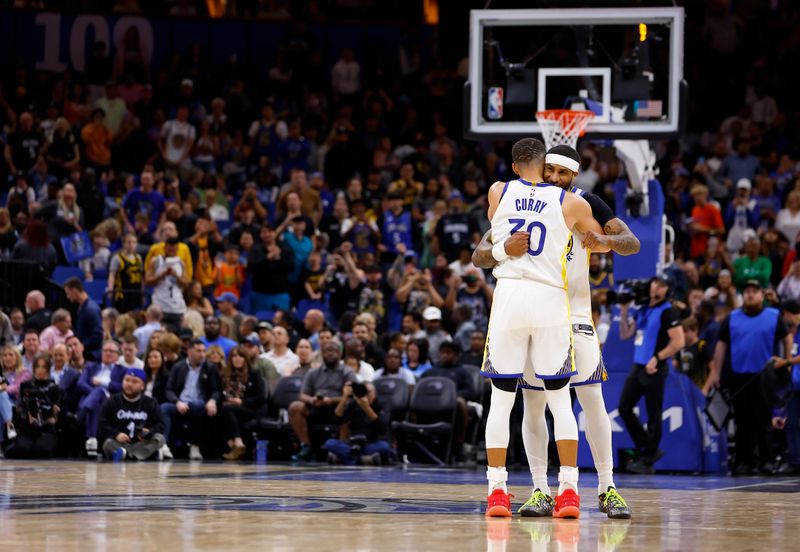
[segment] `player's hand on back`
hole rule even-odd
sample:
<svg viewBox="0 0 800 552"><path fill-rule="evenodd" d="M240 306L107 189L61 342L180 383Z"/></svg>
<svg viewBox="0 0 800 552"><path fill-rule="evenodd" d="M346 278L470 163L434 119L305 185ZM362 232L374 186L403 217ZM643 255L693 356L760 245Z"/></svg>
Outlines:
<svg viewBox="0 0 800 552"><path fill-rule="evenodd" d="M518 257L526 253L529 249L530 235L528 232L520 231L511 235L504 243L504 247L507 254L512 257Z"/></svg>

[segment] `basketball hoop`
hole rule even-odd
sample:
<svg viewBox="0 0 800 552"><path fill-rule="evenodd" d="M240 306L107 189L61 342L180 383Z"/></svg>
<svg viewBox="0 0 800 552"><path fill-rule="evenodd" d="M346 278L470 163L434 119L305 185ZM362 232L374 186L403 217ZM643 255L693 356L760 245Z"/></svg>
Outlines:
<svg viewBox="0 0 800 552"><path fill-rule="evenodd" d="M536 112L536 118L548 150L554 146L564 144L575 148L578 138L584 135L585 129L590 120L594 118L594 113L590 111L578 110L555 109Z"/></svg>

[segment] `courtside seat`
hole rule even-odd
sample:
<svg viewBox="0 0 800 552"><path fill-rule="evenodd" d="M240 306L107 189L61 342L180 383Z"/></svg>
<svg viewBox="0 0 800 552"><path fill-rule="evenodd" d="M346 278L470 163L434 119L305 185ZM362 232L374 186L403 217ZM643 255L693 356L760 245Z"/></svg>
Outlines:
<svg viewBox="0 0 800 552"><path fill-rule="evenodd" d="M376 379L372 382L376 389L376 393L383 407L388 410L391 421L401 421L405 417L408 410L409 398L409 386L403 378L396 376L383 376Z"/></svg>
<svg viewBox="0 0 800 552"><path fill-rule="evenodd" d="M411 397L409 410L406 421L395 422L391 425L399 442L404 444L402 437L411 442L423 455L437 464L444 465L449 461L453 440L453 429L455 421L457 400L456 385L451 379L439 377L422 378L415 387ZM436 455L432 449L443 449L444 454Z"/></svg>

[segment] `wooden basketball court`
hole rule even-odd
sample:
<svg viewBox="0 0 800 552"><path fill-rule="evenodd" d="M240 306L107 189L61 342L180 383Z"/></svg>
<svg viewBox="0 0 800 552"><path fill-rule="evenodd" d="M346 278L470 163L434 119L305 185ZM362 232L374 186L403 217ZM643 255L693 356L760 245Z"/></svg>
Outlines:
<svg viewBox="0 0 800 552"><path fill-rule="evenodd" d="M170 463L19 462L3 461L0 465L0 532L5 549L71 551L104 550L142 551L147 550L457 550L461 551L548 550L709 550L731 552L749 550L797 550L800 545L800 479L663 476L618 478L617 482L634 509L634 520L613 522L597 511L594 474L582 475L583 517L579 520L486 520L481 513L485 476L482 470L447 470L427 468L333 468L322 465L308 467ZM512 473L511 488L520 504L529 492L527 473Z"/></svg>

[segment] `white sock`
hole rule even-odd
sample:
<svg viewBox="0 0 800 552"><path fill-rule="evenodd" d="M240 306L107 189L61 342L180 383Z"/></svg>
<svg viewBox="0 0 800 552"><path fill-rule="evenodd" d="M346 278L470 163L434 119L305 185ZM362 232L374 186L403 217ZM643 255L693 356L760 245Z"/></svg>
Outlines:
<svg viewBox="0 0 800 552"><path fill-rule="evenodd" d="M532 477L533 489L539 489L544 493L550 495L551 491L549 487L547 477L549 433L545 416L546 398L544 392L524 389L523 393L524 405L524 413L522 427L522 435L526 453Z"/></svg>
<svg viewBox="0 0 800 552"><path fill-rule="evenodd" d="M605 493L610 486L615 487L613 476L613 455L611 423L605 405L600 384L581 386L576 388L576 395L585 413L586 425L586 435L592 454L599 480L598 487L598 495Z"/></svg>
<svg viewBox="0 0 800 552"><path fill-rule="evenodd" d="M501 489L505 492L507 492L507 479L508 475L505 467L492 467L487 467L488 494L490 494L497 489Z"/></svg>
<svg viewBox="0 0 800 552"><path fill-rule="evenodd" d="M577 493L578 493L578 484L579 472L577 467L561 466L559 474L559 489L558 493L561 494L564 490L571 489Z"/></svg>

